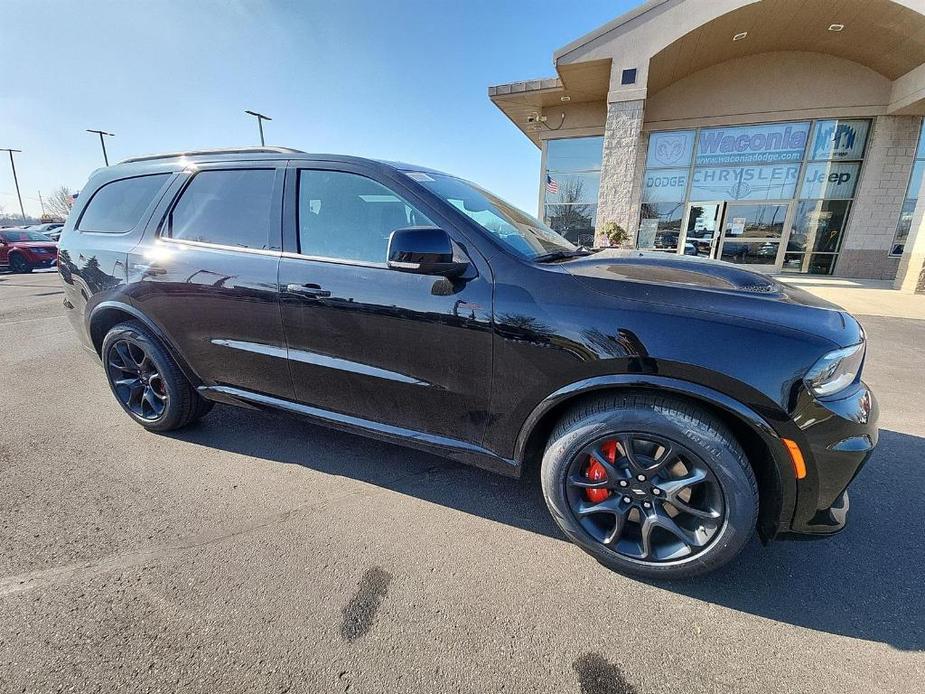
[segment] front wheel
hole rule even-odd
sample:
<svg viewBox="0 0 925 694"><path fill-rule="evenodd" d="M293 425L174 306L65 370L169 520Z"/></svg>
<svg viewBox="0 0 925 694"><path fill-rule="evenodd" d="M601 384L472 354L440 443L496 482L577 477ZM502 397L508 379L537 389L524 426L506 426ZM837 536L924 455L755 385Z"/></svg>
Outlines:
<svg viewBox="0 0 925 694"><path fill-rule="evenodd" d="M102 358L110 387L117 400L130 417L147 429L160 432L181 428L202 417L211 409L212 403L203 399L181 371L169 353L155 336L139 321L128 321L114 326L103 339Z"/></svg>
<svg viewBox="0 0 925 694"><path fill-rule="evenodd" d="M755 529L758 507L758 491L755 476L740 445L726 427L711 414L678 398L641 394L625 394L592 398L567 413L554 429L542 462L542 485L546 502L556 522L569 538L609 568L640 577L662 579L686 578L711 571L730 561L742 550Z"/></svg>
<svg viewBox="0 0 925 694"><path fill-rule="evenodd" d="M33 269L32 265L23 257L18 253L10 256L10 267L13 272L21 274L31 273Z"/></svg>

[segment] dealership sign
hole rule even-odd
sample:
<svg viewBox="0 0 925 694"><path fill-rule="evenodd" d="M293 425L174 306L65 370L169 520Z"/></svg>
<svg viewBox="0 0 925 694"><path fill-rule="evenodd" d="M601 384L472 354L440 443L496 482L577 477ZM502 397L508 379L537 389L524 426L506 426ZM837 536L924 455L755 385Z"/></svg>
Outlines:
<svg viewBox="0 0 925 694"><path fill-rule="evenodd" d="M644 181L643 202L649 203L670 202L682 202L685 198L690 169L684 168L682 169L673 169L651 170L646 172Z"/></svg>
<svg viewBox="0 0 925 694"><path fill-rule="evenodd" d="M822 163L811 163L807 165L801 190L800 199L848 199L853 198L860 166L856 163L824 162Z"/></svg>
<svg viewBox="0 0 925 694"><path fill-rule="evenodd" d="M696 164L701 165L794 161L802 160L809 134L810 122L804 122L703 129L700 132L696 155Z"/></svg>
<svg viewBox="0 0 925 694"><path fill-rule="evenodd" d="M647 162L647 168L689 166L694 143L695 131L665 131L652 133L649 139Z"/></svg>
<svg viewBox="0 0 925 694"><path fill-rule="evenodd" d="M869 121L863 120L850 121L844 120L824 120L816 123L811 150L811 159L840 160L858 160L862 158L869 129Z"/></svg>
<svg viewBox="0 0 925 694"><path fill-rule="evenodd" d="M690 195L690 200L763 200L786 199L793 198L800 169L800 164L778 164L749 166L697 168L694 172Z"/></svg>

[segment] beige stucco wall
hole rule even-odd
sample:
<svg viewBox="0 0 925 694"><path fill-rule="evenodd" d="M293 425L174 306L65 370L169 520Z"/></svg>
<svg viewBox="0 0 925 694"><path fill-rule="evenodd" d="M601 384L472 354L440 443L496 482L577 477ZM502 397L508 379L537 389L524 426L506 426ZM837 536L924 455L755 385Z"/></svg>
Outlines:
<svg viewBox="0 0 925 694"><path fill-rule="evenodd" d="M885 112L891 93L891 81L866 67L850 61L824 54L799 52L769 52L735 59L697 72L648 97L646 104L646 130L704 125L757 122L843 115L862 116Z"/></svg>

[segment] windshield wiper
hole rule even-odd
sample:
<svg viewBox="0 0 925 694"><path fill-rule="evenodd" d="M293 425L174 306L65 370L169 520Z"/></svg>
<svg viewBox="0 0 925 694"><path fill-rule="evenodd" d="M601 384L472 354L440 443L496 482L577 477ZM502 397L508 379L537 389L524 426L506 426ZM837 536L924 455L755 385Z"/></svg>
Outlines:
<svg viewBox="0 0 925 694"><path fill-rule="evenodd" d="M534 258L534 262L544 263L564 259L585 256L591 254L590 251L580 249L572 251L555 251L540 255Z"/></svg>

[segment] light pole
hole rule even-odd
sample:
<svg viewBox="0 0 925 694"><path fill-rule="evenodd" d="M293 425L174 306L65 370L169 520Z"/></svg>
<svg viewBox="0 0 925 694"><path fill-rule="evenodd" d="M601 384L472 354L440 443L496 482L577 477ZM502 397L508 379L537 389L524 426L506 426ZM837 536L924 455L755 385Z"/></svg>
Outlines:
<svg viewBox="0 0 925 694"><path fill-rule="evenodd" d="M263 130L262 121L265 120L272 120L272 118L262 114L249 110L245 110L245 113L253 116L257 118L259 128L260 136L261 146L265 146L264 134Z"/></svg>
<svg viewBox="0 0 925 694"><path fill-rule="evenodd" d="M22 217L24 222L26 221L26 217L20 192L13 154L16 153L20 153L21 151L16 149L0 148L0 151L7 151L9 154L10 160L14 181Z"/></svg>
<svg viewBox="0 0 925 694"><path fill-rule="evenodd" d="M113 136L115 134L99 130L87 129L86 131L90 133L94 133L99 135L100 142L104 158L105 165L108 166L109 164L104 140L104 136Z"/></svg>

